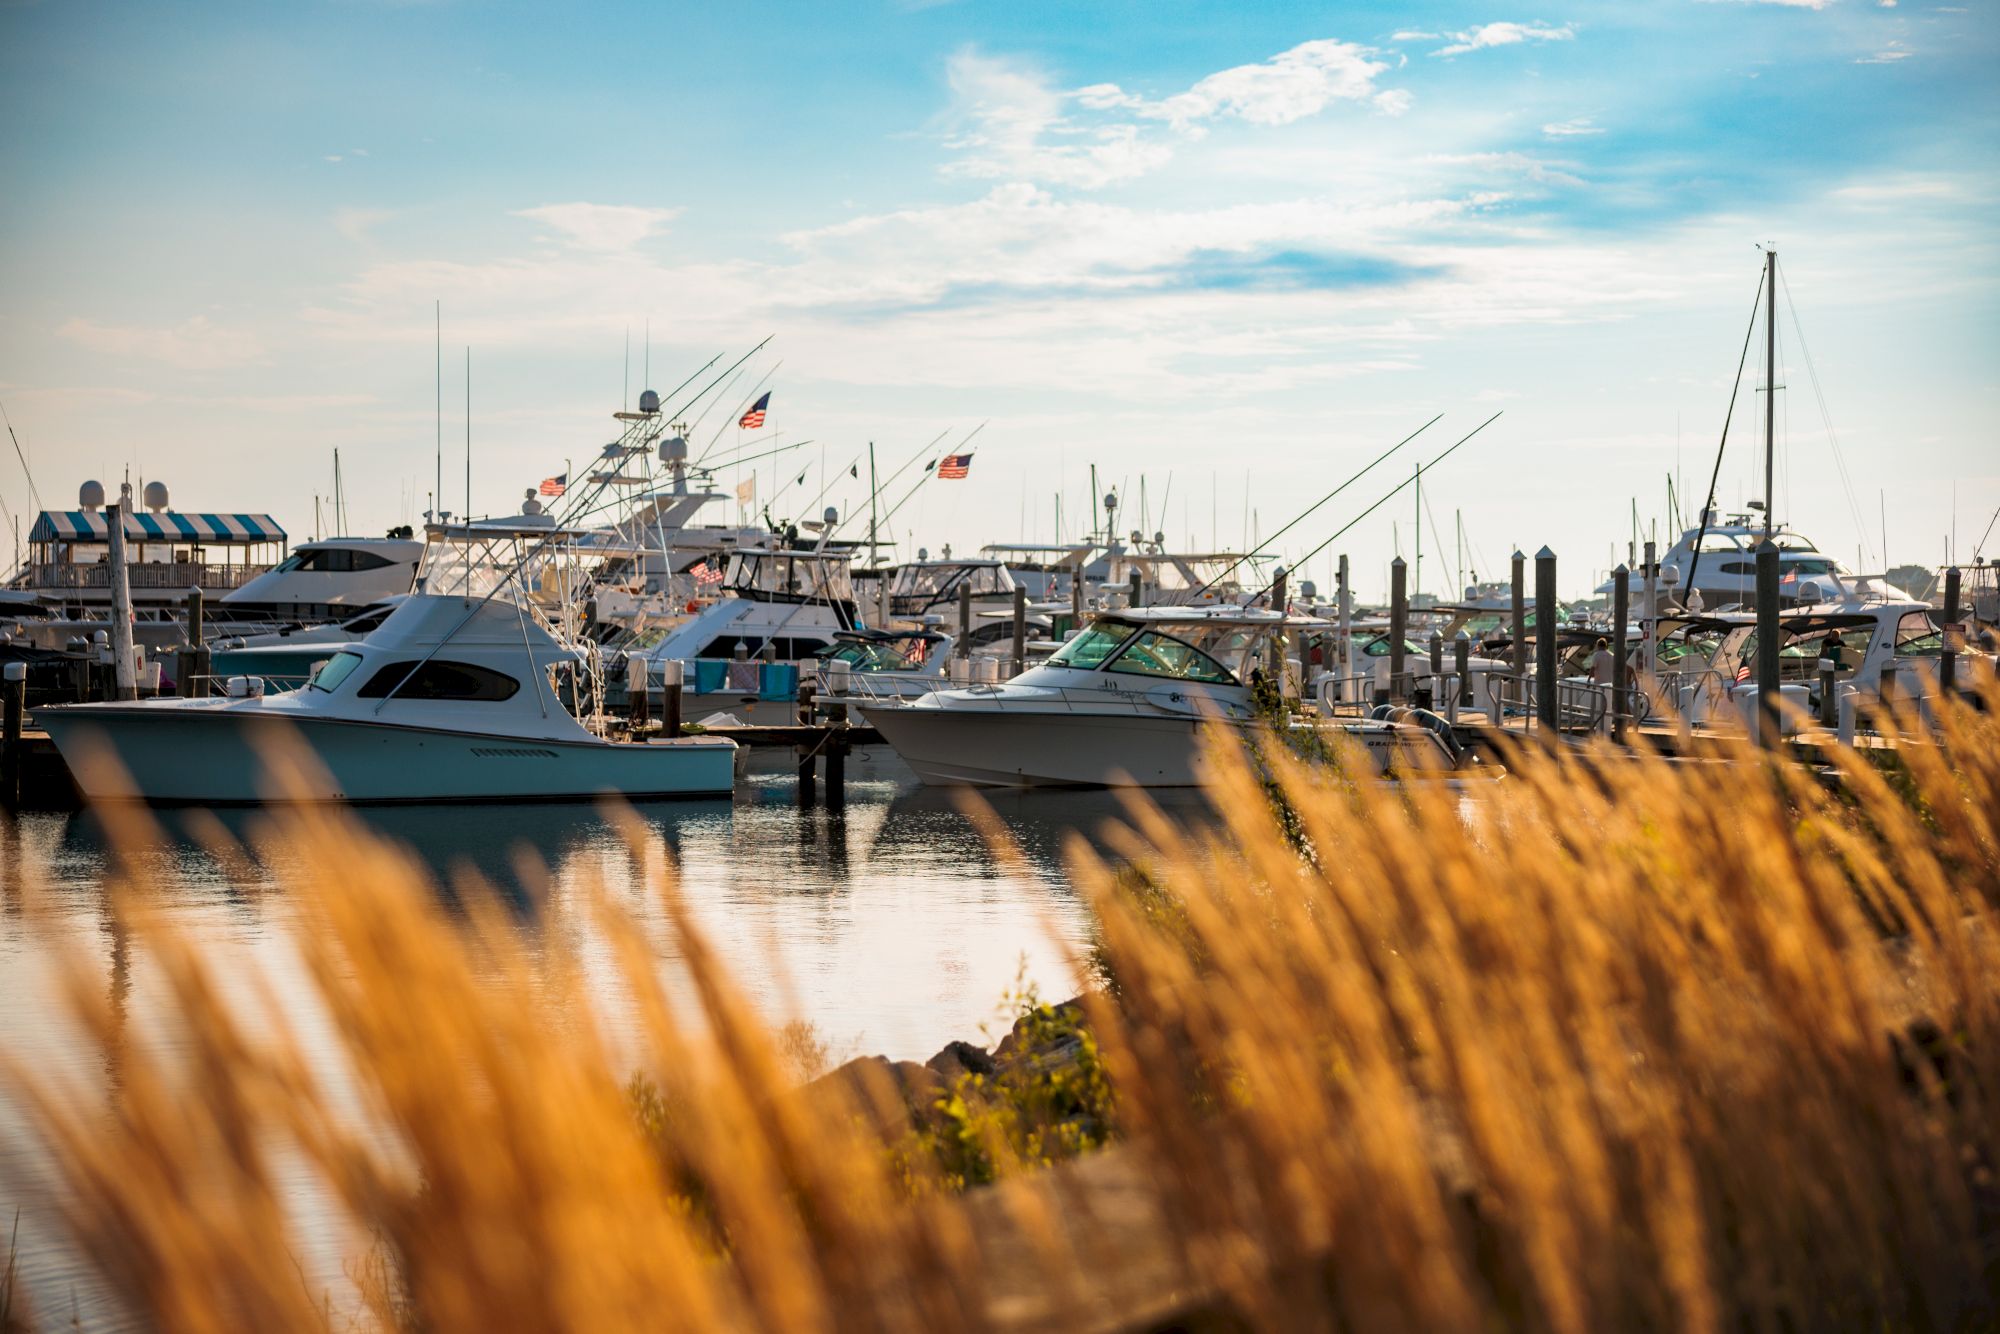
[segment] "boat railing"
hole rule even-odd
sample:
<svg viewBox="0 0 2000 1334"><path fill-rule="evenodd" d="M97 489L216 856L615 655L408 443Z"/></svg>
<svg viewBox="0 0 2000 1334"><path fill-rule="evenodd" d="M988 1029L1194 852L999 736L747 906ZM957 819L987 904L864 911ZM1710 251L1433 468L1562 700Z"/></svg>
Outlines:
<svg viewBox="0 0 2000 1334"><path fill-rule="evenodd" d="M270 569L270 565L242 564L219 565L178 561L170 562L130 562L126 565L129 586L134 589L170 589L182 591L197 587L212 591L238 588ZM52 562L27 565L21 586L48 589L109 591L111 568L108 562L84 563Z"/></svg>
<svg viewBox="0 0 2000 1334"><path fill-rule="evenodd" d="M1610 686L1583 679L1563 678L1556 682L1554 717L1557 728L1563 731L1595 731L1602 727L1611 714L1612 694ZM1512 718L1519 719L1530 730L1540 725L1542 699L1539 684L1534 677L1491 672L1486 679L1488 716L1499 722Z"/></svg>

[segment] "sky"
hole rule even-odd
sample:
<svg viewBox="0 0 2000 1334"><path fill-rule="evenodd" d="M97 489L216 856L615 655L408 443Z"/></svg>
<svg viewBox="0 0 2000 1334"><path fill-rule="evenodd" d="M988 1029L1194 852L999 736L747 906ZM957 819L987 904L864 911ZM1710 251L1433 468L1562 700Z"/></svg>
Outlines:
<svg viewBox="0 0 2000 1334"><path fill-rule="evenodd" d="M83 480L161 479L182 509L268 512L303 539L340 455L350 532L422 519L438 469L436 313L441 306L444 509L464 512L469 361L472 513L511 513L527 488L596 454L646 381L665 393L719 354L718 370L769 338L693 430L695 451L798 447L756 467L760 494L791 518L873 443L883 472L973 436L970 477L925 484L891 521L901 551L1033 540L1077 535L1097 487L1122 494L1120 523L1198 550L1266 538L1426 420L1443 418L1273 544L1294 561L1497 411L1501 416L1423 478L1423 588L1503 575L1510 550L1554 549L1566 591L1602 577L1635 532L1671 541L1670 478L1692 516L1714 468L1725 509L1761 494L1761 370L1753 354L1719 470L1715 461L1764 256L1780 252L1778 515L1859 568L1970 558L2000 501L2000 259L1992 220L2000 200L2000 26L1992 0L1699 0L1529 5L1072 3L895 0L710 6L355 0L180 4L0 3L0 402L27 458L0 456L5 522L72 505ZM1321 585L1346 551L1362 596L1379 595L1392 555L1416 556L1418 503L1405 488L1304 564ZM766 431L739 437L729 418L757 384L774 394ZM853 481L828 492L859 536L867 497Z"/></svg>

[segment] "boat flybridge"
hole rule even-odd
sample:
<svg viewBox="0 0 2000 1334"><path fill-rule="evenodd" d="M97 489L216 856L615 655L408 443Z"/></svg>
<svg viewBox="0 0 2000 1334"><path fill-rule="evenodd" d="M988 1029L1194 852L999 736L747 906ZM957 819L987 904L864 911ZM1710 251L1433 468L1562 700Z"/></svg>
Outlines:
<svg viewBox="0 0 2000 1334"><path fill-rule="evenodd" d="M405 528L386 538L336 537L301 543L274 566L223 595L213 612L218 622L287 622L297 624L320 624L353 617L364 608L410 592L425 545Z"/></svg>
<svg viewBox="0 0 2000 1334"><path fill-rule="evenodd" d="M935 690L911 702L856 703L855 707L927 784L1002 787L1075 786L1191 787L1203 781L1203 725L1210 722L1245 733L1260 723L1251 683L1263 662L1276 662L1284 635L1329 630L1331 622L1261 608L1156 606L1101 612L1043 663L1004 683ZM1294 722L1345 734L1362 745L1381 771L1458 769L1465 760L1446 732L1418 723L1381 718L1350 722Z"/></svg>
<svg viewBox="0 0 2000 1334"><path fill-rule="evenodd" d="M733 789L735 746L717 737L616 740L602 708L603 678L596 644L580 634L578 613L549 599L566 587L565 532L552 527L476 525L436 528L419 585L363 639L334 646L300 689L267 695L256 677L231 678L229 696L51 708L37 714L93 800L129 796L169 804L231 804L270 799L265 764L289 739L304 747L304 790L314 798L359 803L584 800L610 794L638 797L729 794ZM123 775L89 763L98 744L115 754Z"/></svg>

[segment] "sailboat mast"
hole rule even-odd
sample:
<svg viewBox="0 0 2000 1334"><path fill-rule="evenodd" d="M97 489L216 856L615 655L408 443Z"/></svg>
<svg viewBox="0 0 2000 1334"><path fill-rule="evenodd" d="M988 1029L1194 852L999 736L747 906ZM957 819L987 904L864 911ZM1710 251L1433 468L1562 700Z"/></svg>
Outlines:
<svg viewBox="0 0 2000 1334"><path fill-rule="evenodd" d="M1775 445L1775 322L1776 268L1777 262L1776 251L1767 250L1766 301L1767 353L1766 446L1765 526L1767 539L1775 532L1775 498L1774 475Z"/></svg>
<svg viewBox="0 0 2000 1334"><path fill-rule="evenodd" d="M878 562L877 551L877 498L879 491L877 479L875 450L874 441L869 442L870 481L869 558L870 569L875 568Z"/></svg>

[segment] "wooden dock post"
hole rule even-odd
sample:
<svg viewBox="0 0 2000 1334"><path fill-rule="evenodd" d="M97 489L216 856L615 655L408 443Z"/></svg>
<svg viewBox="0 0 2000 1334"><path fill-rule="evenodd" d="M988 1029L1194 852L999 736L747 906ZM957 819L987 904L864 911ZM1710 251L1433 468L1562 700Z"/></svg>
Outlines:
<svg viewBox="0 0 2000 1334"><path fill-rule="evenodd" d="M836 726L830 730L825 745L825 781L827 806L836 808L844 805L844 787L845 765L848 749L843 727Z"/></svg>
<svg viewBox="0 0 2000 1334"><path fill-rule="evenodd" d="M1143 605L1143 576L1140 570L1135 567L1130 571L1129 580L1128 607L1138 608Z"/></svg>
<svg viewBox="0 0 2000 1334"><path fill-rule="evenodd" d="M955 655L963 660L971 658L972 612L972 593L969 579L960 585L958 603L958 640L955 646Z"/></svg>
<svg viewBox="0 0 2000 1334"><path fill-rule="evenodd" d="M659 664L662 689L662 729L665 736L670 739L681 735L683 723L684 664L680 660L666 659Z"/></svg>
<svg viewBox="0 0 2000 1334"><path fill-rule="evenodd" d="M27 663L9 661L0 672L0 709L5 716L0 722L0 807L10 813L19 808L24 750L24 724Z"/></svg>
<svg viewBox="0 0 2000 1334"><path fill-rule="evenodd" d="M1273 682L1282 698L1288 694L1287 646L1281 620L1273 629L1263 656L1275 674ZM1274 573L1273 581L1269 592L1270 606L1282 619L1289 602L1289 571L1280 565Z"/></svg>
<svg viewBox="0 0 2000 1334"><path fill-rule="evenodd" d="M1013 593L1012 620L1012 676L1019 676L1026 668L1027 589L1017 585Z"/></svg>
<svg viewBox="0 0 2000 1334"><path fill-rule="evenodd" d="M1611 646L1613 655L1611 688L1612 692L1611 728L1614 741L1622 744L1626 741L1629 676L1626 633L1629 609L1630 571L1623 563L1613 571L1613 626Z"/></svg>
<svg viewBox="0 0 2000 1334"><path fill-rule="evenodd" d="M1818 717L1822 727L1832 728L1836 726L1838 718L1838 690L1837 669L1831 660L1821 657L1818 668L1820 695Z"/></svg>
<svg viewBox="0 0 2000 1334"><path fill-rule="evenodd" d="M815 796L815 765L817 747L809 742L798 746L797 785L796 795L799 805L811 805ZM802 682L798 687L796 720L801 727L810 727L814 720L814 685L810 682Z"/></svg>
<svg viewBox="0 0 2000 1334"><path fill-rule="evenodd" d="M1444 707L1445 702L1440 693L1444 679L1443 639L1441 629L1434 628L1427 644L1430 673L1428 692L1430 708L1434 710Z"/></svg>
<svg viewBox="0 0 2000 1334"><path fill-rule="evenodd" d="M1450 692L1450 720L1456 725L1460 710L1474 707L1475 703L1471 685L1470 662L1471 640L1466 630L1460 629L1455 635L1453 643L1454 667L1457 680L1455 688Z"/></svg>
<svg viewBox="0 0 2000 1334"><path fill-rule="evenodd" d="M627 692L629 721L634 734L643 732L650 719L650 663L646 653L634 651L626 653Z"/></svg>
<svg viewBox="0 0 2000 1334"><path fill-rule="evenodd" d="M1352 615L1353 605L1348 556L1343 553L1338 557L1337 572L1337 668L1341 682L1342 700L1346 702L1346 692L1350 687L1348 678L1352 677Z"/></svg>
<svg viewBox="0 0 2000 1334"><path fill-rule="evenodd" d="M1526 556L1517 548L1511 555L1511 658L1517 700L1525 706L1529 669L1526 627Z"/></svg>
<svg viewBox="0 0 2000 1334"><path fill-rule="evenodd" d="M133 641L133 613L123 520L133 507L130 482L122 483L119 503L106 508L110 594L110 634L113 697L121 701L137 700L137 685Z"/></svg>
<svg viewBox="0 0 2000 1334"><path fill-rule="evenodd" d="M1538 723L1545 731L1544 741L1553 749L1559 741L1560 714L1557 695L1557 636L1555 629L1559 622L1557 590L1557 556L1545 545L1535 557L1536 573L1536 702Z"/></svg>
<svg viewBox="0 0 2000 1334"><path fill-rule="evenodd" d="M1080 629L1083 623L1084 611L1084 581L1080 565L1072 572L1070 590L1072 629Z"/></svg>
<svg viewBox="0 0 2000 1334"><path fill-rule="evenodd" d="M1408 617L1407 586L1407 567L1402 557L1396 556L1391 563L1391 616L1389 658L1389 702L1400 702L1407 697L1405 651Z"/></svg>
<svg viewBox="0 0 2000 1334"><path fill-rule="evenodd" d="M1765 747L1776 747L1780 739L1780 647L1779 643L1780 553L1768 536L1755 550L1757 639L1756 674L1758 685L1758 737Z"/></svg>
<svg viewBox="0 0 2000 1334"><path fill-rule="evenodd" d="M1955 688L1958 627L1962 614L1961 601L1962 576L1959 568L1954 566L1946 569L1944 587L1944 615L1945 627L1941 657L1939 663L1939 689L1941 695L1949 695Z"/></svg>

